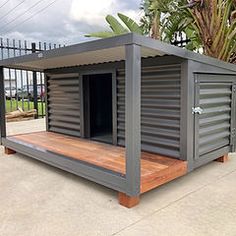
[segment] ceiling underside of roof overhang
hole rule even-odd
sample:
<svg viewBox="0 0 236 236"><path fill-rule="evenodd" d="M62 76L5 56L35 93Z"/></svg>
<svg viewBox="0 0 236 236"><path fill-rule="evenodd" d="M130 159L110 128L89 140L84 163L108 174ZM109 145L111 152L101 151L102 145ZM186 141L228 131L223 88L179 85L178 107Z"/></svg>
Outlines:
<svg viewBox="0 0 236 236"><path fill-rule="evenodd" d="M84 52L81 53L62 56L59 55L51 58L44 58L43 53L38 54L38 59L30 61L22 62L16 64L15 66L19 68L36 69L42 70L56 68L68 67L86 65L96 64L100 63L113 62L125 60L125 46L115 47L106 49ZM145 47L141 47L141 57L146 58L148 57L161 56L165 54L160 51L155 50Z"/></svg>

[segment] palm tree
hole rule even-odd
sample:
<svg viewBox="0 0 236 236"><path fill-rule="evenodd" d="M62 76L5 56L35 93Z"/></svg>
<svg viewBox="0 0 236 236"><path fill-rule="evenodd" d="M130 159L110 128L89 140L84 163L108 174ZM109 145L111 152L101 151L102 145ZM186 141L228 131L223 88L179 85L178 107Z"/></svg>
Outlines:
<svg viewBox="0 0 236 236"><path fill-rule="evenodd" d="M162 19L163 15L168 13L170 11L171 7L175 1L169 0L143 0L141 4L141 8L139 8L143 11L144 15L141 19L141 26L146 34L155 39L163 40L162 39L162 29L161 31L162 25Z"/></svg>
<svg viewBox="0 0 236 236"><path fill-rule="evenodd" d="M195 31L198 36L201 40L203 47L204 54L226 61L230 61L231 56L236 53L236 17L235 6L236 0L192 0L188 5L187 11L192 15L193 21L191 24Z"/></svg>
<svg viewBox="0 0 236 236"><path fill-rule="evenodd" d="M184 33L188 39L190 39L185 47L188 49L193 50L199 49L201 43L193 28L190 23L194 21L190 13L180 7L186 5L186 0L143 0L141 4L141 10L145 13L141 20L141 26L146 34L153 38L161 40L170 43L174 41L174 35L179 32L180 33Z"/></svg>
<svg viewBox="0 0 236 236"><path fill-rule="evenodd" d="M129 32L133 32L149 36L153 38L169 42L173 41L174 36L177 31L183 33L191 40L185 47L191 50L202 49L204 54L226 61L236 63L236 0L153 0L143 0L141 6L144 15L141 20L141 24L139 24L130 18L120 13L118 13L119 20L109 14L106 18L111 30L89 34L87 37L96 37L103 38L123 34Z"/></svg>
<svg viewBox="0 0 236 236"><path fill-rule="evenodd" d="M118 13L119 20L118 20L114 17L111 15L106 16L106 20L111 30L109 31L102 31L89 34L85 35L86 37L90 37L105 38L123 34L130 32L134 32L138 34L144 34L141 26L132 19L129 17L121 13Z"/></svg>
<svg viewBox="0 0 236 236"><path fill-rule="evenodd" d="M185 33L190 40L186 47L191 50L202 49L204 54L226 61L230 61L231 62L236 61L236 0L179 0L177 1L173 1L168 6L169 10L162 18L162 38L164 41L171 42L175 33L180 32Z"/></svg>

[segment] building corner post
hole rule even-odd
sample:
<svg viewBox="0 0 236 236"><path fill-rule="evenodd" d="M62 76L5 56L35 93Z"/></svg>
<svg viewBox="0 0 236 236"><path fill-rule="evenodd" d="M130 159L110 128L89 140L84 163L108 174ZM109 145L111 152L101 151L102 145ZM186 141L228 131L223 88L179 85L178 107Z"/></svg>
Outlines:
<svg viewBox="0 0 236 236"><path fill-rule="evenodd" d="M192 171L194 168L194 136L193 138L194 130L194 117L192 113L192 107L194 107L195 93L195 86L193 65L190 60L185 60L181 65L181 117L180 122L181 120L180 128L181 126L180 135L180 155L182 160L187 161L188 167L188 172Z"/></svg>
<svg viewBox="0 0 236 236"><path fill-rule="evenodd" d="M130 196L138 196L140 193L141 164L141 49L139 45L131 44L125 46L125 53L126 57L125 68L125 136L126 158L126 184L127 182L126 194Z"/></svg>

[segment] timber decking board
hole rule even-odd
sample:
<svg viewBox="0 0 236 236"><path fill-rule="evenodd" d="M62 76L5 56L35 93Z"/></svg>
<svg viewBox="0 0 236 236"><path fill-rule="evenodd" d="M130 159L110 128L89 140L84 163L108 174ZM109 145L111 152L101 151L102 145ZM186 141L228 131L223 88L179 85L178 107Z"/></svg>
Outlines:
<svg viewBox="0 0 236 236"><path fill-rule="evenodd" d="M20 142L24 145L30 145L34 147L39 147L45 150L74 159L82 161L107 169L117 172L125 176L125 148L102 143L60 134L51 132L36 132L33 133L17 135L8 137L11 141ZM155 154L144 152L142 152L141 165L141 186L140 192L143 193L172 180L187 173L187 162Z"/></svg>

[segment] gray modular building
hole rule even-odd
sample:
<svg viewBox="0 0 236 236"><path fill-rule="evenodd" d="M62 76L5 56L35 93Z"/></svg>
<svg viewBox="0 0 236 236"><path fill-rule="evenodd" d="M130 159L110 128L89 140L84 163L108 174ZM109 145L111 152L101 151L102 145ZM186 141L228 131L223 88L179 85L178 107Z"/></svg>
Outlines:
<svg viewBox="0 0 236 236"><path fill-rule="evenodd" d="M236 145L236 66L151 39L131 33L125 35L82 43L57 49L14 58L1 61L1 92L4 87L3 67L45 72L46 86L46 131L42 132L11 136L6 136L5 119L4 94L1 93L1 142L6 148L7 153L19 152L119 191L119 203L130 208L138 203L140 194L150 190L187 173L198 167L216 159L223 160L229 152L234 152Z"/></svg>

